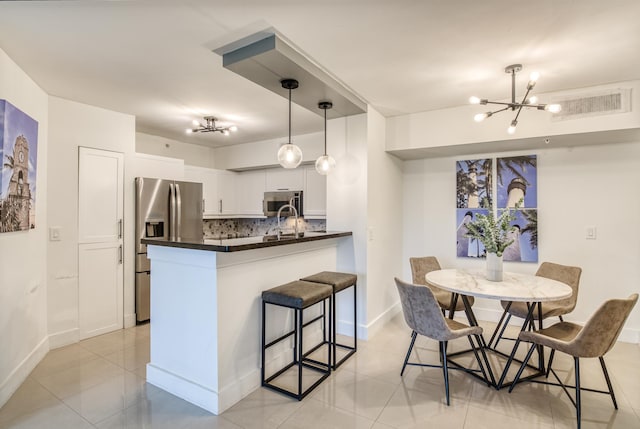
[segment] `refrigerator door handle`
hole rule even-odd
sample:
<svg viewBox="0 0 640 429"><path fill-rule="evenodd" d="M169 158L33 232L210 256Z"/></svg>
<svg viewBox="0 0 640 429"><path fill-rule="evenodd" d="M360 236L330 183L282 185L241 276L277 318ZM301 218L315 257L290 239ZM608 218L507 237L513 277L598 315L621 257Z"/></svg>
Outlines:
<svg viewBox="0 0 640 429"><path fill-rule="evenodd" d="M175 185L170 183L170 197L169 205L170 207L169 214L170 220L169 218L170 229L169 234L169 238L172 242L176 240L176 208Z"/></svg>
<svg viewBox="0 0 640 429"><path fill-rule="evenodd" d="M176 219L175 223L177 228L176 236L177 240L181 240L181 230L182 218L181 220L182 212L182 204L180 186L179 184L175 184L176 200Z"/></svg>

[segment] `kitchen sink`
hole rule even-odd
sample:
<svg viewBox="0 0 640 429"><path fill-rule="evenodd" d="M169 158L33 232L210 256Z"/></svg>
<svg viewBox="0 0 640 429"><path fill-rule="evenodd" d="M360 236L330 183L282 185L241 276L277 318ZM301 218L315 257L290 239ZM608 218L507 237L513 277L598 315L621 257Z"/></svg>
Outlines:
<svg viewBox="0 0 640 429"><path fill-rule="evenodd" d="M267 235L263 236L263 242L279 241L295 239L295 234L291 233L286 233L288 234L281 234L279 238L278 235ZM300 238L304 237L304 232L302 232L298 234L298 238Z"/></svg>

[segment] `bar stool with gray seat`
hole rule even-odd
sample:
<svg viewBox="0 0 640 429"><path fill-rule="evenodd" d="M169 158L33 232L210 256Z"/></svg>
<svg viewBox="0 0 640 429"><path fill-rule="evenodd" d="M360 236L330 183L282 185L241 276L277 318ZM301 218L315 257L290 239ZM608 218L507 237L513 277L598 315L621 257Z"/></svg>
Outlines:
<svg viewBox="0 0 640 429"><path fill-rule="evenodd" d="M327 299L331 300L333 291L331 286L305 281L294 281L262 292L262 337L261 374L262 386L272 389L297 399L301 400L324 380L329 376L331 371L330 364L323 365L306 359L303 346L303 328L313 322L320 319L324 320L325 308ZM294 329L267 343L266 340L266 304L283 307L294 310ZM267 378L266 373L266 350L271 347L294 335L293 358L291 362ZM294 365L297 365L297 391L293 391L281 386L276 385L274 381ZM318 303L322 303L323 307L322 315L306 323L303 321L304 310ZM307 368L320 374L319 378L303 391L303 368ZM327 362L330 362L331 351L328 347L327 356ZM331 319L331 305L328 315ZM323 322L323 332L325 327Z"/></svg>
<svg viewBox="0 0 640 429"><path fill-rule="evenodd" d="M331 311L330 324L330 339L332 355L331 366L334 370L353 354L357 351L357 276L354 274L328 271L324 271L301 279L303 281L313 282L328 285L332 287ZM336 295L340 292L353 286L353 327L354 331L353 340L353 346L337 343L336 308ZM349 351L338 361L337 358L337 349L338 347Z"/></svg>

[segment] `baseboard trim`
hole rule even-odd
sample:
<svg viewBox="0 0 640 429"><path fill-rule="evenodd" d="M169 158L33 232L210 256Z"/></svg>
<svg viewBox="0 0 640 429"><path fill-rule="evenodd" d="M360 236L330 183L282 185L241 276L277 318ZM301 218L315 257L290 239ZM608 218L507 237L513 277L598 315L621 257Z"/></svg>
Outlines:
<svg viewBox="0 0 640 429"><path fill-rule="evenodd" d="M358 338L361 339L366 340L372 337L382 329L386 323L387 323L403 310L401 307L400 302L397 302L379 315L365 326L360 325L358 328Z"/></svg>
<svg viewBox="0 0 640 429"><path fill-rule="evenodd" d="M134 313L130 313L132 314L125 314L124 319L124 329L132 327L136 325L136 314Z"/></svg>
<svg viewBox="0 0 640 429"><path fill-rule="evenodd" d="M217 392L205 386L193 382L156 366L148 362L146 371L147 382L204 409L214 414L219 414L219 396Z"/></svg>
<svg viewBox="0 0 640 429"><path fill-rule="evenodd" d="M26 379L31 372L44 357L49 350L49 338L47 335L17 366L0 385L0 408L5 404Z"/></svg>
<svg viewBox="0 0 640 429"><path fill-rule="evenodd" d="M79 328L73 328L66 331L55 333L49 335L49 343L50 349L54 349L79 342L80 340L80 333Z"/></svg>

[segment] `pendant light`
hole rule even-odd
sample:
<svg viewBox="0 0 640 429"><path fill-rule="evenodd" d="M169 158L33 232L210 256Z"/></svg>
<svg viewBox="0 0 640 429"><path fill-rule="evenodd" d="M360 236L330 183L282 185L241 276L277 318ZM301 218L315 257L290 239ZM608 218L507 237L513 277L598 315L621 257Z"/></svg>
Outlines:
<svg viewBox="0 0 640 429"><path fill-rule="evenodd" d="M326 175L330 173L335 167L336 163L335 159L327 154L327 110L332 108L332 102L320 102L318 105L319 108L324 110L324 154L317 159L315 163L315 168L318 173L322 175Z"/></svg>
<svg viewBox="0 0 640 429"><path fill-rule="evenodd" d="M302 152L300 148L292 143L291 134L291 90L298 88L299 84L297 80L293 79L283 79L281 82L282 87L289 90L289 136L288 143L282 145L278 151L277 155L278 161L282 167L289 169L298 167L302 160Z"/></svg>

